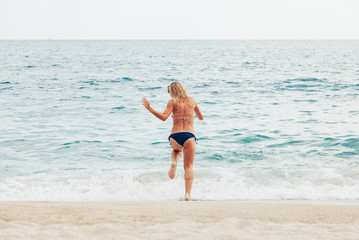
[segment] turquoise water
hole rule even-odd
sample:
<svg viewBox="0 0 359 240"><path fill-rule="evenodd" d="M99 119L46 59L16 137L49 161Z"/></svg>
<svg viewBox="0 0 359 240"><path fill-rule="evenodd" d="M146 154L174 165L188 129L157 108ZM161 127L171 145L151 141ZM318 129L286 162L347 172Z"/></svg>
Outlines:
<svg viewBox="0 0 359 240"><path fill-rule="evenodd" d="M195 120L196 135L199 139L194 166L195 174L192 197L199 200L235 200L260 199L359 200L359 41L0 41L0 129L0 200L182 200L184 193L183 169L179 167L173 182L166 176L170 165L170 147L167 140L172 124L172 119L162 122L149 113L141 104L142 97L148 98L155 109L163 111L168 101L167 85L174 81L180 81L197 101L205 117L204 121Z"/></svg>

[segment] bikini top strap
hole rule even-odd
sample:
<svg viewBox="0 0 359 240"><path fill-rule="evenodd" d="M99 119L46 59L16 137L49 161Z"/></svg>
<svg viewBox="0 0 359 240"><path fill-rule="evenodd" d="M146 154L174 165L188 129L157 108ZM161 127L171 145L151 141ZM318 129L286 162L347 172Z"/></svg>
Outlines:
<svg viewBox="0 0 359 240"><path fill-rule="evenodd" d="M191 118L195 119L193 118L195 117L174 117L172 113L172 118L175 119L183 119L183 122L187 124Z"/></svg>

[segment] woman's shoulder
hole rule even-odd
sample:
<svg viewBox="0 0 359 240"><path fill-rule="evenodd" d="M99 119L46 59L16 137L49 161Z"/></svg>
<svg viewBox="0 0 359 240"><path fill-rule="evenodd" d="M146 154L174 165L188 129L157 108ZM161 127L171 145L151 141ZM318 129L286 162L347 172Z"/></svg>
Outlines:
<svg viewBox="0 0 359 240"><path fill-rule="evenodd" d="M188 98L189 100L190 101L195 104L196 104L196 102L194 98L190 97Z"/></svg>

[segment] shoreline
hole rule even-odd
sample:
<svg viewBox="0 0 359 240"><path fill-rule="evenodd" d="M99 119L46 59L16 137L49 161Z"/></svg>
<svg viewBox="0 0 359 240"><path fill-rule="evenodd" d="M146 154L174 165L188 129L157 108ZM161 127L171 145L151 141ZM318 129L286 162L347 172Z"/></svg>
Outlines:
<svg viewBox="0 0 359 240"><path fill-rule="evenodd" d="M344 201L326 203L319 201L312 202L270 201L197 201L190 202L180 201L146 201L70 202L9 201L0 203L0 239L140 239L196 239L200 238L215 239L265 239L288 239L288 233L294 239L358 239L359 233L359 202L353 202L349 204Z"/></svg>

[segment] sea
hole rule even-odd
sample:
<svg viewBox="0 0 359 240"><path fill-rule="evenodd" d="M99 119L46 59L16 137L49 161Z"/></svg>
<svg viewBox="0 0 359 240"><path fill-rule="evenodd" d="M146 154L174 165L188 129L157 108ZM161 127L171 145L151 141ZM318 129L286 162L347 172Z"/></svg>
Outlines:
<svg viewBox="0 0 359 240"><path fill-rule="evenodd" d="M163 112L170 98L166 86L175 81L182 83L190 96L196 100L204 116L204 120L195 119L195 130L198 141L194 163L194 179L191 197L196 200L359 200L359 40L168 40L35 40L31 41L3 40L0 44L0 201L92 201L159 200L183 200L184 194L183 159L179 161L175 179L171 180L167 175L171 161L171 149L168 140L172 125L172 118L162 122L146 110L142 104L142 98L146 97L154 109Z"/></svg>

